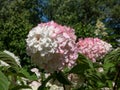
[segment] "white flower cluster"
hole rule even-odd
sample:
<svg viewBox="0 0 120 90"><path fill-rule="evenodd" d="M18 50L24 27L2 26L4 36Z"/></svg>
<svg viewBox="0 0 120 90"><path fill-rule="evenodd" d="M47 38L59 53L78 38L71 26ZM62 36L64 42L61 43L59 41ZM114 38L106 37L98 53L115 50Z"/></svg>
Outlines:
<svg viewBox="0 0 120 90"><path fill-rule="evenodd" d="M38 26L34 28L29 32L28 37L26 40L28 48L27 46L27 48L28 52L26 52L30 55L34 53L35 53L39 52L41 55L42 56L48 55L48 53L54 53L55 51L56 46L57 48L57 43L53 41L53 39L49 36L53 35L53 31L50 29L55 29L52 27L47 28L49 27L47 26L45 26L43 27Z"/></svg>
<svg viewBox="0 0 120 90"><path fill-rule="evenodd" d="M27 52L29 56L31 56L33 62L39 66L39 67L43 69L47 72L52 72L63 69L64 67L69 66L67 67L72 67L74 65L78 55L77 52L77 47L75 42L76 38L75 33L74 35L74 30L68 27L59 25L56 23L52 21L51 22L38 24L38 26L37 26L30 31L27 37L29 37L26 39L27 45Z"/></svg>

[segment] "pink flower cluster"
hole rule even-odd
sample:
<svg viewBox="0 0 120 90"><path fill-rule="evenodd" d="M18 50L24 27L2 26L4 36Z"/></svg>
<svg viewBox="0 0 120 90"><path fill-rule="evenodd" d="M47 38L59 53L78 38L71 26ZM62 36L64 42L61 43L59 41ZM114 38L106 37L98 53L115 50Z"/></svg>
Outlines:
<svg viewBox="0 0 120 90"><path fill-rule="evenodd" d="M106 42L101 40L97 38L86 38L84 39L79 39L78 43L77 44L79 50L79 54L80 53L84 55L94 62L96 62L97 59L102 59L100 58L104 57L104 55L108 53L112 48L112 46Z"/></svg>
<svg viewBox="0 0 120 90"><path fill-rule="evenodd" d="M63 69L65 67L71 67L75 64L76 58L77 60L78 54L77 47L75 41L76 41L76 37L74 33L75 33L73 28L72 30L72 28L60 25L52 21L51 21L47 23L42 23L35 27L31 30L30 31L27 37L29 37L26 39L27 45L27 52L29 56L31 56L33 62L39 66L39 67L44 69L45 71L50 72L51 72Z"/></svg>

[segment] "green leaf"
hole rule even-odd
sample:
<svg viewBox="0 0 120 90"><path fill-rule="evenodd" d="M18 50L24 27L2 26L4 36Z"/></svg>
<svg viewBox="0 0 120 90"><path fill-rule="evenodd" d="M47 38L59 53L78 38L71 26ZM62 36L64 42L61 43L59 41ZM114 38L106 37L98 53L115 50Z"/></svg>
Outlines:
<svg viewBox="0 0 120 90"><path fill-rule="evenodd" d="M10 83L5 75L0 71L0 89L3 90L8 90L9 88Z"/></svg>
<svg viewBox="0 0 120 90"><path fill-rule="evenodd" d="M106 71L115 66L113 63L107 63L103 65L104 70L106 70Z"/></svg>
<svg viewBox="0 0 120 90"><path fill-rule="evenodd" d="M106 55L104 59L103 66L104 70L108 72L108 71L112 71L110 72L115 71L117 65L118 66L120 63L120 48L118 48L112 51L108 54Z"/></svg>
<svg viewBox="0 0 120 90"><path fill-rule="evenodd" d="M81 75L82 74L83 75L86 70L90 68L89 67L87 64L81 63L82 64L78 64L71 69L70 72L71 73L80 74Z"/></svg>
<svg viewBox="0 0 120 90"><path fill-rule="evenodd" d="M104 62L104 63L113 62L111 63L119 64L120 62L120 48L118 48L112 51L107 55L106 56Z"/></svg>
<svg viewBox="0 0 120 90"><path fill-rule="evenodd" d="M94 69L93 64L93 62L87 58L87 57L82 54L79 54L78 61L77 59L78 63L83 63L87 65L89 66L87 67L91 67L89 68Z"/></svg>
<svg viewBox="0 0 120 90"><path fill-rule="evenodd" d="M97 87L101 88L105 86L105 84L99 81L95 82L97 83Z"/></svg>
<svg viewBox="0 0 120 90"><path fill-rule="evenodd" d="M85 73L87 69L94 69L93 66L93 65L92 61L87 59L84 55L80 54L79 53L78 61L77 65L73 67L70 71L70 73L80 74L80 75L84 76L84 72Z"/></svg>
<svg viewBox="0 0 120 90"><path fill-rule="evenodd" d="M72 84L64 74L62 71L60 71L57 73L56 71L55 75L56 73L56 79L61 83L65 85L71 85Z"/></svg>
<svg viewBox="0 0 120 90"><path fill-rule="evenodd" d="M41 85L38 89L39 90L45 90L45 85Z"/></svg>
<svg viewBox="0 0 120 90"><path fill-rule="evenodd" d="M11 66L15 71L19 71L20 66L19 68L19 66L13 57L4 52L1 52L0 50L0 60L4 61L5 62Z"/></svg>
<svg viewBox="0 0 120 90"><path fill-rule="evenodd" d="M18 75L26 78L30 80L37 80L38 79L36 75L34 74L31 75L25 68L24 68L20 69L20 71L18 73Z"/></svg>
<svg viewBox="0 0 120 90"><path fill-rule="evenodd" d="M31 87L26 85L18 85L11 89L12 90L18 90L25 89L23 90L27 89L31 89Z"/></svg>
<svg viewBox="0 0 120 90"><path fill-rule="evenodd" d="M42 85L37 89L40 90L48 90L50 89Z"/></svg>
<svg viewBox="0 0 120 90"><path fill-rule="evenodd" d="M49 90L46 86L47 82L51 79L54 78L55 74L54 72L53 74L51 74L48 78L47 76L47 80L46 78L43 82L42 80L42 85L37 89L40 90Z"/></svg>
<svg viewBox="0 0 120 90"><path fill-rule="evenodd" d="M106 81L106 82L108 85L108 87L113 88L113 81L109 80Z"/></svg>

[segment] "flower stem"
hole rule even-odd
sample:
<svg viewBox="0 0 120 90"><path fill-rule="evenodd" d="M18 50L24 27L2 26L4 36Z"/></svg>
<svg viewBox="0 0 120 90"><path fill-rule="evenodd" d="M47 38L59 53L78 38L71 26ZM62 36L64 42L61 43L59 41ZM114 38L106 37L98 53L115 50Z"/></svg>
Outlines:
<svg viewBox="0 0 120 90"><path fill-rule="evenodd" d="M118 90L118 86L117 88L118 84L118 80L120 75L120 71L119 68L115 78L115 84L113 88L113 90Z"/></svg>
<svg viewBox="0 0 120 90"><path fill-rule="evenodd" d="M44 90L46 85L49 80L53 78L53 77L52 73L48 78L43 81L42 80L42 85L37 89L39 90Z"/></svg>
<svg viewBox="0 0 120 90"><path fill-rule="evenodd" d="M66 88L64 84L63 85L64 90L66 90Z"/></svg>

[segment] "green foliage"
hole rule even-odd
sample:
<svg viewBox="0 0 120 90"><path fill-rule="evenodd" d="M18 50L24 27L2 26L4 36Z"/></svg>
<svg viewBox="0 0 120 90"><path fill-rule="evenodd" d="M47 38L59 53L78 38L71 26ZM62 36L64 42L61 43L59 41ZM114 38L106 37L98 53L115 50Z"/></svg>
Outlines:
<svg viewBox="0 0 120 90"><path fill-rule="evenodd" d="M10 83L5 75L0 71L0 89L3 90L8 90L9 88Z"/></svg>
<svg viewBox="0 0 120 90"><path fill-rule="evenodd" d="M0 62L0 89L5 90L17 90L15 89L19 90L25 88L32 88L29 86L24 84L25 81L26 83L25 79L22 78L25 78L30 81L33 81L38 79L36 75L31 72L31 73L24 68L20 67L20 66L14 58L8 54L4 52L0 51L0 61L1 61L2 61L8 64L8 66L2 65L1 62Z"/></svg>
<svg viewBox="0 0 120 90"><path fill-rule="evenodd" d="M37 80L38 79L36 75L34 74L30 74L30 72L28 72L25 68L21 68L23 69L19 70L18 75L19 76L26 78L32 81Z"/></svg>
<svg viewBox="0 0 120 90"><path fill-rule="evenodd" d="M66 75L65 77L65 74L63 72L59 71L58 73L54 73L57 75L55 75L57 80L61 83L65 85L71 85L72 84L68 79Z"/></svg>
<svg viewBox="0 0 120 90"><path fill-rule="evenodd" d="M119 23L120 19L120 8L119 10L120 6L120 1L118 0L109 0L111 1L107 0L104 0L102 3L102 4L104 7L104 11L105 17L109 17L113 19L111 23L115 24L113 23Z"/></svg>
<svg viewBox="0 0 120 90"><path fill-rule="evenodd" d="M48 17L52 20L54 20L65 25L72 25L76 23L81 22L85 24L88 23L95 23L98 18L102 18L103 19L107 17L119 18L119 12L116 12L116 10L120 11L118 10L119 8L119 4L120 4L119 0L109 0L111 1L107 0L103 1L99 0L86 0L88 1L84 0L50 0L49 3L48 7L44 10L45 14L49 16Z"/></svg>
<svg viewBox="0 0 120 90"><path fill-rule="evenodd" d="M47 15L51 21L52 19L60 24L65 25L72 27L76 30L76 36L77 34L78 38L80 37L96 37L95 33L94 35L95 29L95 25L98 19L102 21L104 21L108 19L113 19L108 22L105 22L106 27L104 28L107 28L105 32L108 32L108 37L104 36L104 37L99 36L99 38L103 38L102 39L107 41L111 43L112 43L113 47L118 47L117 42L115 42L118 37L119 39L119 27L118 29L114 29L109 25L116 26L114 25L119 24L120 21L119 16L120 18L119 9L120 4L119 0L85 0L49 0L49 3L47 7L43 10L46 16ZM113 33L114 31L114 35Z"/></svg>
<svg viewBox="0 0 120 90"><path fill-rule="evenodd" d="M116 65L120 63L120 48L118 48L114 50L108 54L105 58L105 63L109 61L110 62L117 64Z"/></svg>
<svg viewBox="0 0 120 90"><path fill-rule="evenodd" d="M79 54L78 60L77 61L77 65L72 68L69 72L69 73L73 73L78 74L84 76L85 70L92 68L93 68L93 63L84 56L85 55Z"/></svg>
<svg viewBox="0 0 120 90"><path fill-rule="evenodd" d="M45 10L46 14L50 17L51 20L54 20L60 23L67 25L72 25L79 22L85 23L84 24L89 22L94 19L95 19L100 16L101 13L99 9L98 9L100 2L101 1L91 0L86 0L88 1L82 0L51 0L50 2L49 0L49 5L47 10Z"/></svg>
<svg viewBox="0 0 120 90"><path fill-rule="evenodd" d="M12 67L15 71L19 71L20 67L17 63L15 59L11 56L5 53L6 52L1 52L0 50L0 60L1 60L5 62L11 66L11 69Z"/></svg>
<svg viewBox="0 0 120 90"><path fill-rule="evenodd" d="M0 36L1 34L0 39L0 50L6 50L4 49L14 52L18 57L19 55L22 61L22 65L25 65L29 63L30 61L27 55L26 54L26 45L25 40L29 31L32 27L38 23L38 21L35 21L40 19L36 19L38 17L36 15L36 18L35 17L36 14L34 10L34 12L30 11L31 10L35 7L36 7L37 3L36 0L32 1L28 0L1 0L0 7L1 7L0 10Z"/></svg>
<svg viewBox="0 0 120 90"><path fill-rule="evenodd" d="M119 67L120 59L119 61L120 53L120 49L118 49L120 48L116 49L111 52L107 55L100 61L93 63L89 60L83 55L80 54L77 61L77 65L72 68L69 73L74 73L78 75L79 77L80 75L79 79L84 78L83 82L81 86L80 85L78 90L100 90L100 89L105 87L113 89L113 90L117 90L119 89L119 85L120 85L118 82L120 78L119 79L120 72ZM104 71L99 71L99 68L102 68L103 70ZM114 89L113 88L117 87L118 88ZM114 85L112 84L115 83Z"/></svg>
<svg viewBox="0 0 120 90"><path fill-rule="evenodd" d="M18 85L9 90L16 90L27 89L31 89L31 87L26 85Z"/></svg>
<svg viewBox="0 0 120 90"><path fill-rule="evenodd" d="M95 26L94 26L90 24L84 24L84 25L81 23L76 23L73 27L75 30L75 32L77 36L77 38L81 38L90 37L96 37L95 32L94 34L95 30Z"/></svg>
<svg viewBox="0 0 120 90"><path fill-rule="evenodd" d="M50 79L54 78L54 74L52 75L51 75L43 81L42 80L42 84L43 85L39 86L38 90L50 90L46 87L47 81L48 83Z"/></svg>

